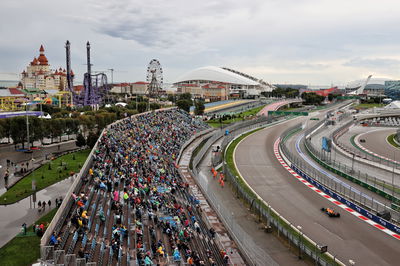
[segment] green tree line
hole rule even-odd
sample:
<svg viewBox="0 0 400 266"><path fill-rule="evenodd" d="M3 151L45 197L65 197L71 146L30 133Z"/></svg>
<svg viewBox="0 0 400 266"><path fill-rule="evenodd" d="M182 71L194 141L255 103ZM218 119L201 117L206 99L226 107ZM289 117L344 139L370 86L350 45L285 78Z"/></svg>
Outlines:
<svg viewBox="0 0 400 266"><path fill-rule="evenodd" d="M119 119L146 111L149 105L145 101L138 102L136 111L136 102L129 103L126 107L113 106L108 108L102 108L97 111L93 111L88 107L81 108L77 110L66 109L62 109L48 105L44 105L41 107L44 112L48 113L53 117L50 119L45 119L32 116L27 117L23 116L0 119L0 139L7 138L10 143L12 139L16 149L20 143L24 149L27 139L27 130L26 121L28 118L29 126L29 138L31 146L34 141L39 141L43 144L44 137L50 139L51 143L55 141L61 141L62 135L67 135L69 140L70 135L77 135L77 145L80 146L88 145L93 146L102 130L109 124ZM159 109L160 105L152 102L150 105L151 110Z"/></svg>

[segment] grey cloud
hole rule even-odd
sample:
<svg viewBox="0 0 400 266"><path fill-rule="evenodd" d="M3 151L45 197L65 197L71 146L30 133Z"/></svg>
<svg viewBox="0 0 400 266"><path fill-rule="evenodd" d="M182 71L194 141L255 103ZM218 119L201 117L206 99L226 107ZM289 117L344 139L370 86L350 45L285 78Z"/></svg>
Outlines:
<svg viewBox="0 0 400 266"><path fill-rule="evenodd" d="M398 68L400 65L400 60L383 58L375 58L371 59L367 58L355 58L348 61L343 64L344 66L357 67L374 68L372 69L383 68Z"/></svg>

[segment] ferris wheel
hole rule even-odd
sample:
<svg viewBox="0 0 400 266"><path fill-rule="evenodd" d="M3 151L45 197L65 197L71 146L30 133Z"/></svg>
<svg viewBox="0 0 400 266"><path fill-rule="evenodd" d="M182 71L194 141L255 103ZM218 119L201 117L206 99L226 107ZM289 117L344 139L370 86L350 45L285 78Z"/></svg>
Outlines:
<svg viewBox="0 0 400 266"><path fill-rule="evenodd" d="M148 87L148 91L151 97L152 96L157 96L162 88L163 82L163 71L160 62L156 59L152 59L149 64L147 68L147 73L146 80L149 84Z"/></svg>

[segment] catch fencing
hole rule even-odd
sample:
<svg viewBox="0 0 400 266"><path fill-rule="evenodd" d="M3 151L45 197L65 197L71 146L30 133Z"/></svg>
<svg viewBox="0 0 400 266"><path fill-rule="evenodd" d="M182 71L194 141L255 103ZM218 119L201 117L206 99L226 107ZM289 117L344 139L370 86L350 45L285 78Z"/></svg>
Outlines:
<svg viewBox="0 0 400 266"><path fill-rule="evenodd" d="M361 155L349 152L353 155L352 166L347 165L328 156L312 144L307 133L305 134L307 137L304 143L307 150L311 157L324 167L333 172L379 195L393 202L390 207L396 210L400 210L400 187L394 184L395 176L394 170L393 168L392 179L393 183L382 180L366 172L359 171L355 171L353 166L355 158ZM334 131L331 135L331 138L340 148L349 150L349 148L337 142L338 135L343 135L348 129L352 123L351 121Z"/></svg>
<svg viewBox="0 0 400 266"><path fill-rule="evenodd" d="M343 182L337 179L336 180L320 173L314 168L294 154L287 146L285 140L297 131L301 129L301 123L285 131L282 135L282 140L279 147L291 163L291 168L314 183L322 186L337 194L343 203L353 208L355 206L351 206L350 201L356 205L357 205L356 209L360 209L358 206L364 207L366 211L371 212L371 215L376 216L374 213L390 212L391 216L391 222L394 223L391 229L392 230L399 233L400 229L396 224L400 221L400 213L388 206L372 197L355 189ZM313 153L317 150L310 143L308 138L304 143L306 148L311 156L315 159L317 159L322 162L322 160ZM321 122L309 130L305 131L304 135L307 136L313 132L325 122L321 120ZM358 184L364 182L353 177L352 181ZM378 217L376 220L381 220L380 223L385 225L389 223ZM338 171L336 171L337 174L346 177Z"/></svg>
<svg viewBox="0 0 400 266"><path fill-rule="evenodd" d="M352 120L344 125L333 132L331 136L335 144L336 145L347 152L348 153L354 156L356 157L354 158L359 158L371 161L372 162L378 163L379 165L386 166L393 169L400 170L400 165L398 162L394 162L390 160L377 156L345 143L340 140L340 137L349 131L350 127L355 123ZM352 137L351 140L354 144L354 140Z"/></svg>
<svg viewBox="0 0 400 266"><path fill-rule="evenodd" d="M221 207L214 193L209 187L208 180L206 176L199 172L198 166L206 153L217 140L223 137L222 146L222 151L226 151L226 149L231 142L238 137L247 132L270 125L275 121L280 122L288 117L279 116L281 117L270 117L267 119L248 121L231 126L229 135L225 136L224 132L216 131L203 146L197 155L193 158L193 173L198 183L211 204L225 224L232 236L238 244L241 250L252 265L275 265L275 262L261 249L256 247L252 239L233 219L235 213L231 213L226 209ZM329 253L321 254L319 245L310 239L302 232L283 217L266 202L259 197L248 185L245 181L237 176L223 162L223 169L225 178L232 186L232 190L236 192L237 197L242 199L258 217L259 221L266 222L265 230L268 232L274 232L279 236L285 238L291 246L296 247L299 251L299 256L307 256L315 261L320 265L344 265ZM277 118L284 118L279 120Z"/></svg>

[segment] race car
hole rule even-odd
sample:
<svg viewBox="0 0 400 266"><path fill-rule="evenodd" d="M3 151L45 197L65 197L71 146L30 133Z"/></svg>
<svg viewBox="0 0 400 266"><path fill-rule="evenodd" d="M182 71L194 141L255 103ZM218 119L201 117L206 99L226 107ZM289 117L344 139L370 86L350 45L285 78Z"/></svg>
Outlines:
<svg viewBox="0 0 400 266"><path fill-rule="evenodd" d="M340 213L334 211L333 209L329 208L321 208L321 211L325 212L329 217L340 217Z"/></svg>

